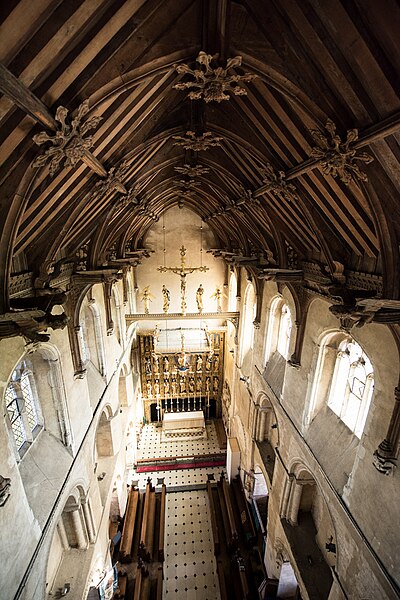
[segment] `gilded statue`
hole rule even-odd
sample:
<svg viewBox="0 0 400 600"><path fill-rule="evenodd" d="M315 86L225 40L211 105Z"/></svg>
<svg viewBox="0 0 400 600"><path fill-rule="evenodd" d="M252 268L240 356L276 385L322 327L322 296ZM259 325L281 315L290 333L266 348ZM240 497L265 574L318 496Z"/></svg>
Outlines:
<svg viewBox="0 0 400 600"><path fill-rule="evenodd" d="M201 314L203 311L203 298L202 298L204 291L202 284L201 283L196 292L196 300L198 312Z"/></svg>
<svg viewBox="0 0 400 600"><path fill-rule="evenodd" d="M170 302L170 293L168 289L167 289L165 285L162 286L163 304L163 310L165 314L167 314L169 310Z"/></svg>
<svg viewBox="0 0 400 600"><path fill-rule="evenodd" d="M144 313L149 315L149 311L150 303L154 297L150 292L149 289L150 286L146 286L143 290L141 299L144 304Z"/></svg>
<svg viewBox="0 0 400 600"><path fill-rule="evenodd" d="M220 287L217 287L215 292L211 296L211 298L214 298L217 304L217 311L218 313L222 312L222 298L224 294L223 293Z"/></svg>

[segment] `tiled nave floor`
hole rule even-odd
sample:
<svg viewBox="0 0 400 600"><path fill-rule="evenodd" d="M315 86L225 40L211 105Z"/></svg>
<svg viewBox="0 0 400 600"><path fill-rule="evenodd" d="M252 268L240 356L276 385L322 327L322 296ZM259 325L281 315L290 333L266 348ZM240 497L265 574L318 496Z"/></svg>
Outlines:
<svg viewBox="0 0 400 600"><path fill-rule="evenodd" d="M219 600L220 596L210 521L210 509L205 488L208 476L217 479L223 467L202 468L138 473L132 471L129 479L137 481L140 489L144 490L148 477L152 479L153 485L157 486L158 480L163 477L167 488L164 575L163 600ZM161 442L160 430L152 425L147 425L143 428L139 446L139 458L185 457L204 456L221 452L213 421L207 424L207 439Z"/></svg>

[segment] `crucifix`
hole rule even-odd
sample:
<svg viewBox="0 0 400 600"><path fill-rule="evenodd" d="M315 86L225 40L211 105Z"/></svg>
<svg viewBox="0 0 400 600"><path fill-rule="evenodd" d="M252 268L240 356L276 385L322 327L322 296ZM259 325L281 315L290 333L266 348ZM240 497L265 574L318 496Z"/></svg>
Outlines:
<svg viewBox="0 0 400 600"><path fill-rule="evenodd" d="M167 272L169 271L180 276L181 282L181 312L184 317L186 314L186 276L196 271L204 272L210 269L206 266L194 267L186 267L185 264L186 249L183 245L180 249L181 261L181 265L177 267L170 267L160 266L157 270L161 272Z"/></svg>

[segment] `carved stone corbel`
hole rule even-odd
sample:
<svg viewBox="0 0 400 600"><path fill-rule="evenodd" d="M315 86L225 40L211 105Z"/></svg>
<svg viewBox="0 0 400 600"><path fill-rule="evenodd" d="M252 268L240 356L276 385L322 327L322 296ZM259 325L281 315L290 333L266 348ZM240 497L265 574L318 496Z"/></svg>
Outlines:
<svg viewBox="0 0 400 600"><path fill-rule="evenodd" d="M114 282L111 280L107 280L103 282L103 290L105 303L106 323L107 335L112 335L114 331L114 323L112 317L111 303L112 293L112 286Z"/></svg>
<svg viewBox="0 0 400 600"><path fill-rule="evenodd" d="M299 368L301 364L301 356L304 339L307 316L308 310L311 302L312 296L308 294L302 285L289 285L289 290L290 288L296 301L296 312L297 312L295 324L297 329L296 333L295 346L294 351L288 362L289 365L295 368Z"/></svg>
<svg viewBox="0 0 400 600"><path fill-rule="evenodd" d="M127 279L130 268L130 266L124 266L122 269L122 277L123 297L123 303L126 304L128 303L128 298L129 294L128 285Z"/></svg>
<svg viewBox="0 0 400 600"><path fill-rule="evenodd" d="M65 311L68 317L68 322L67 326L72 359L74 370L74 377L81 379L86 375L86 370L84 364L79 338L80 325L79 320L79 311L81 302L86 292L89 288L86 286L72 286L68 293L67 300L65 304Z"/></svg>
<svg viewBox="0 0 400 600"><path fill-rule="evenodd" d="M400 433L400 387L395 387L395 403L391 419L386 437L379 445L377 449L374 453L373 464L378 471L386 475L392 475L396 466Z"/></svg>

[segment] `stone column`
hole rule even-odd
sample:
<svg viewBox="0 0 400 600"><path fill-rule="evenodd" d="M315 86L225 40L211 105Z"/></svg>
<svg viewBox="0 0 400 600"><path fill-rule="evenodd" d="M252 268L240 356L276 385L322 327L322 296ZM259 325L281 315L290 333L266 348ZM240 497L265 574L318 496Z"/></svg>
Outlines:
<svg viewBox="0 0 400 600"><path fill-rule="evenodd" d="M87 542L82 522L80 509L79 507L70 511L73 529L78 549L87 549Z"/></svg>
<svg viewBox="0 0 400 600"><path fill-rule="evenodd" d="M257 440L261 442L264 440L265 436L265 428L267 416L267 412L265 410L261 410L263 411L260 411L259 425L258 429Z"/></svg>
<svg viewBox="0 0 400 600"><path fill-rule="evenodd" d="M93 522L90 505L89 504L89 500L85 501L87 502L82 503L83 513L87 531L88 535L89 543L94 543L96 538Z"/></svg>
<svg viewBox="0 0 400 600"><path fill-rule="evenodd" d="M291 488L290 503L288 520L291 525L297 525L298 519L298 515L300 504L303 488L304 487L295 480Z"/></svg>
<svg viewBox="0 0 400 600"><path fill-rule="evenodd" d="M61 542L63 549L63 550L67 550L70 548L70 544L69 544L67 535L62 517L61 518L57 524L57 528Z"/></svg>
<svg viewBox="0 0 400 600"><path fill-rule="evenodd" d="M288 474L286 479L285 480L284 488L283 493L281 505L281 517L287 519L288 519L288 506L291 489L294 478L294 474Z"/></svg>

